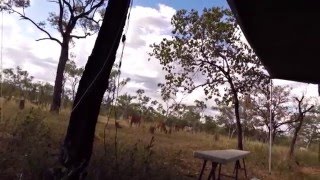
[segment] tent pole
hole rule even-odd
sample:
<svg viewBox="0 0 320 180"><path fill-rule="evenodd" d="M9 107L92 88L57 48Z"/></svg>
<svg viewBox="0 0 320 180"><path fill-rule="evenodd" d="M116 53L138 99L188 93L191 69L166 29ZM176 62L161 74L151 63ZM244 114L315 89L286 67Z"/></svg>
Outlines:
<svg viewBox="0 0 320 180"><path fill-rule="evenodd" d="M272 158L271 160L272 150L272 129L273 131L272 124L272 89L273 91L272 86L272 79L270 79L270 102L269 100L270 105L269 106L270 110L269 114L270 112L270 116L269 119L270 117L269 121L270 119L269 126L269 172L271 175L271 162Z"/></svg>

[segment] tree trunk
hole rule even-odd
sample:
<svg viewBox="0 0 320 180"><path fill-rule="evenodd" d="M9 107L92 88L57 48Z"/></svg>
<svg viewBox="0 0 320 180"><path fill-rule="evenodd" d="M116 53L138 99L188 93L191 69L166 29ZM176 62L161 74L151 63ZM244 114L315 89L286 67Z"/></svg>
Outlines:
<svg viewBox="0 0 320 180"><path fill-rule="evenodd" d="M309 149L309 147L312 141L312 139L309 139L306 146L306 149Z"/></svg>
<svg viewBox="0 0 320 180"><path fill-rule="evenodd" d="M64 75L64 71L67 60L68 62L69 48L69 44L70 38L68 37L64 37L63 40L61 47L61 49L59 61L57 69L55 82L54 86L54 90L52 100L50 111L58 113L60 108L61 102L61 97L63 85Z"/></svg>
<svg viewBox="0 0 320 180"><path fill-rule="evenodd" d="M105 13L104 19L96 40L91 56L90 55L78 87L73 107L74 109L71 113L69 125L62 149L61 154L60 161L67 169L69 174L67 178L74 179L78 179L83 173L89 162L92 152L94 138L95 128L103 96L108 86L108 81L112 67L114 62L117 49L118 48L122 33L124 27L129 6L131 0L109 0Z"/></svg>
<svg viewBox="0 0 320 180"><path fill-rule="evenodd" d="M242 139L243 141L242 134L242 128L240 119L239 108L239 102L238 97L236 93L234 93L234 98L235 112L236 120L237 130L238 138L237 136L238 142L237 148L241 150L243 150L243 146Z"/></svg>
<svg viewBox="0 0 320 180"><path fill-rule="evenodd" d="M298 121L299 123L297 127L295 129L293 137L290 145L289 155L290 159L292 157L294 153L294 149L295 145L298 135L299 132L302 126L303 121L303 117L299 117L299 121Z"/></svg>
<svg viewBox="0 0 320 180"><path fill-rule="evenodd" d="M237 129L233 129L231 132L230 138L228 139L232 139L234 134L236 130Z"/></svg>

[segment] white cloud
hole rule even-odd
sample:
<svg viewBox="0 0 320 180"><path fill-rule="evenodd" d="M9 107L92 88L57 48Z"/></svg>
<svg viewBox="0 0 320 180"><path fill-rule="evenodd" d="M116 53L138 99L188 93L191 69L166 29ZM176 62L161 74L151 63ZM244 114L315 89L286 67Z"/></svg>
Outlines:
<svg viewBox="0 0 320 180"><path fill-rule="evenodd" d="M157 84L163 80L164 76L159 63L155 60L148 61L149 57L148 52L151 52L150 44L161 41L164 38L170 38L171 25L170 24L171 18L176 11L172 8L165 5L159 4L157 8L134 6L131 12L130 25L127 34L127 42L124 54L122 66L123 77L130 77L132 80L123 91L134 92L139 88L144 89L152 96L159 96L156 94ZM37 38L47 37L37 29L30 23L26 21L20 20L12 14L5 14L4 17L4 68L14 67L18 65L27 70L37 79L53 82L60 52L60 47L56 42L48 40L44 41L35 41ZM83 39L75 39L75 46L69 49L77 56L75 60L79 66L84 66L93 48L96 37L96 35ZM55 32L53 37L59 37L59 33ZM119 59L119 51L117 57ZM118 52L122 45L121 43Z"/></svg>

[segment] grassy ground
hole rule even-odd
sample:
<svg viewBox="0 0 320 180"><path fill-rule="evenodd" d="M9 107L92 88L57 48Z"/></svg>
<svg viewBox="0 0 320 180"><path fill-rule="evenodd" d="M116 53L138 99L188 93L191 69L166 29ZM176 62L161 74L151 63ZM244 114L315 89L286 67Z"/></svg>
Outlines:
<svg viewBox="0 0 320 180"><path fill-rule="evenodd" d="M106 127L107 117L100 117L95 136L95 144L92 159L89 168L88 179L196 179L200 170L202 161L193 158L193 151L199 150L235 148L236 140L227 138L221 135L217 136L201 133L194 134L183 132L174 132L171 134L165 134L157 132L153 135L149 133L148 128L151 125L143 123L141 127L128 127L127 121L119 121L122 127L116 131L114 125L114 120L110 120ZM22 111L18 110L15 102L7 102L4 106L3 118L0 123L0 179L41 179L43 171L49 167L58 166L57 161L59 152L59 148L64 136L68 122L68 111L64 111L58 116L49 113L39 109L35 106L28 104L26 109ZM272 174L268 174L268 145L257 142L245 141L245 149L252 152L246 160L247 170L250 178L255 177L262 179L320 179L320 165L316 151L301 152L297 150L295 159L289 163L286 157L288 149L282 146L273 146L273 155ZM226 173L232 173L233 164L223 166L222 172ZM241 172L241 178L244 179L243 173ZM208 174L209 167L205 170Z"/></svg>

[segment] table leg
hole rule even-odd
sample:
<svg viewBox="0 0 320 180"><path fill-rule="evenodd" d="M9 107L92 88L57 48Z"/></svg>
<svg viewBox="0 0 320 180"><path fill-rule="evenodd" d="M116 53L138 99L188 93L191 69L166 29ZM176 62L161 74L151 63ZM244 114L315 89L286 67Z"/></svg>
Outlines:
<svg viewBox="0 0 320 180"><path fill-rule="evenodd" d="M243 160L243 164L244 168L245 177L247 180L247 175L245 163L244 157L242 160Z"/></svg>
<svg viewBox="0 0 320 180"><path fill-rule="evenodd" d="M210 173L208 177L208 180L212 179L211 178L211 176L213 180L215 180L215 171L218 164L213 162L212 163L212 167Z"/></svg>
<svg viewBox="0 0 320 180"><path fill-rule="evenodd" d="M204 160L202 168L198 179L201 180L202 178L203 173L207 162L207 160Z"/></svg>
<svg viewBox="0 0 320 180"><path fill-rule="evenodd" d="M222 164L219 164L219 171L218 176L218 180L220 180L221 170L221 168Z"/></svg>
<svg viewBox="0 0 320 180"><path fill-rule="evenodd" d="M235 165L234 169L233 174L236 173L235 178L237 180L238 178L238 171L240 164L239 166L240 163L238 159L235 164Z"/></svg>

